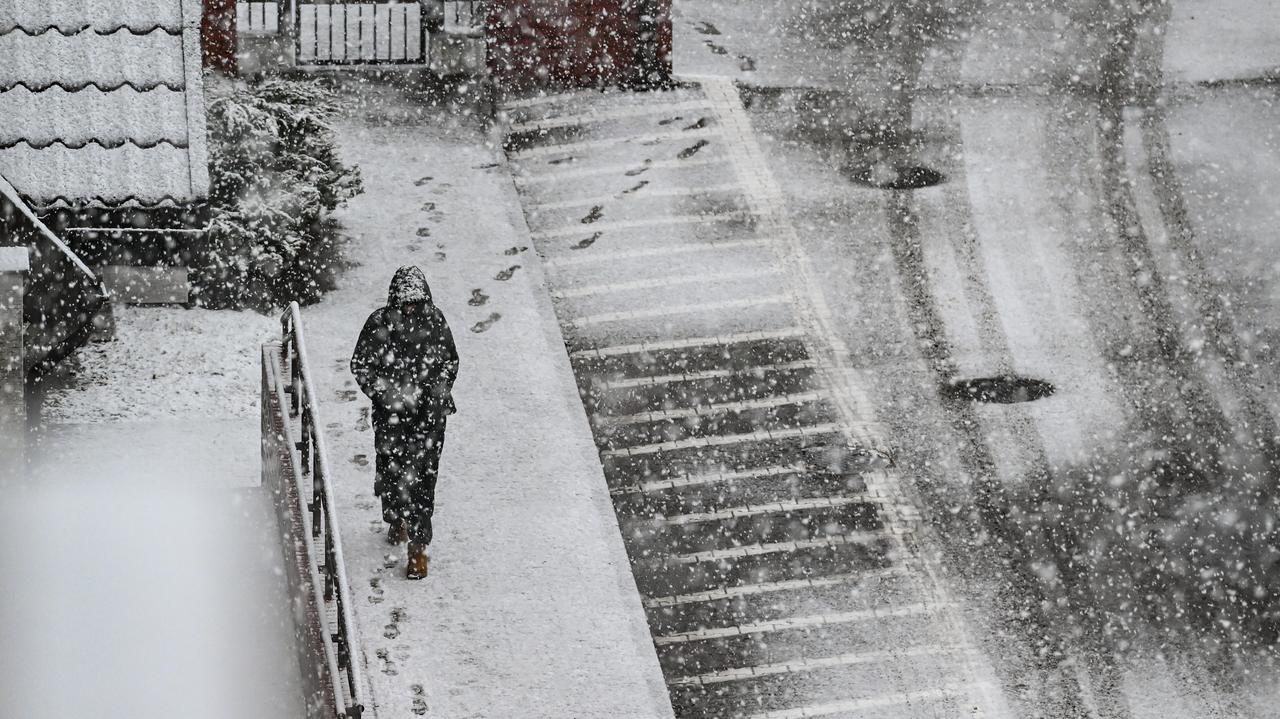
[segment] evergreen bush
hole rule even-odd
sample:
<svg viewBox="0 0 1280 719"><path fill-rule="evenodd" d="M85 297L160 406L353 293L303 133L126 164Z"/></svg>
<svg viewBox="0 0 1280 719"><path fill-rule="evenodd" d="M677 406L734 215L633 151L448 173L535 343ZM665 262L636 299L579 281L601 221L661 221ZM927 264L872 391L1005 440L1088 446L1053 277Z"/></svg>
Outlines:
<svg viewBox="0 0 1280 719"><path fill-rule="evenodd" d="M250 85L235 83L217 89L208 109L211 184L211 227L193 268L198 301L204 306L274 308L293 300L313 303L332 285L339 258L332 212L362 190L358 169L344 164L338 155L330 122L338 110L337 95L317 82L273 79Z"/></svg>

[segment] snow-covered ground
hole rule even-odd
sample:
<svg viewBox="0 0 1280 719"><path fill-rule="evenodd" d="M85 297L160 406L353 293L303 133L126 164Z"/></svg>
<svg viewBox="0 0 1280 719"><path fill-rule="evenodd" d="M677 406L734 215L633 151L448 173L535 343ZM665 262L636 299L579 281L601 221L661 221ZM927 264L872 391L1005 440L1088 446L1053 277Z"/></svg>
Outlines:
<svg viewBox="0 0 1280 719"><path fill-rule="evenodd" d="M327 431L352 590L379 717L662 717L671 712L590 433L507 167L477 119L460 108L430 108L424 96L409 96L384 85L352 82L340 91L352 99L350 113L337 126L343 158L362 167L366 191L339 214L349 236L348 257L359 265L342 276L339 288L303 313L319 393L328 399L319 410ZM450 322L462 361L455 396L459 410L449 421L438 492L430 578L416 583L404 580L403 552L387 547L377 499L372 495L373 443L366 400L360 396L346 364L367 313L384 304L391 273L403 264L417 264L426 271L435 300Z"/></svg>
<svg viewBox="0 0 1280 719"><path fill-rule="evenodd" d="M1 692L14 715L54 719L71 716L196 717L277 717L303 714L292 622L279 539L270 498L259 489L258 354L239 348L256 345L275 323L269 318L251 314L165 308L118 308L118 341L87 347L56 381L49 393L43 425L35 433L27 482L0 489L0 567L6 579L5 601L0 604L0 626L7 628L0 660Z"/></svg>
<svg viewBox="0 0 1280 719"><path fill-rule="evenodd" d="M354 108L338 127L344 158L361 166L367 191L340 214L351 238L346 257L354 263L335 292L303 313L319 391L330 400L320 408L336 470L341 524L377 716L467 717L666 716L670 709L581 405L506 167L478 121L377 84L354 83L344 89ZM217 631L200 603L226 575L202 576L203 585L185 579L214 553L211 544L237 558L232 537L198 533L187 488L216 504L229 498L206 487L251 487L258 482L259 344L279 333L278 317L252 313L164 308L117 308L117 341L86 348L47 396L35 480L80 477L107 493L80 497L114 516L85 528L76 518L93 514L78 508L48 526L76 528L73 540L42 553L19 552L33 583L49 577L48 565L74 565L77 547L91 545L110 554L97 568L161 590L115 593L114 609L127 616L174 591L190 591L177 614L157 617L202 658L209 650L204 631ZM366 314L383 303L390 275L400 264L419 264L427 271L437 301L451 321L463 363L456 394L460 412L451 422L442 468L431 577L420 583L403 579L403 560L387 547L372 487L372 440L366 404L348 374L347 359ZM124 559L145 547L189 534L190 557L178 546L147 575ZM247 660L256 669L257 685L290 691L289 668L268 670ZM272 518L257 512L235 534L271 533ZM25 638L34 641L82 625L62 618ZM285 607L285 596L267 591L251 598L262 611ZM209 716L287 716L295 711L217 711ZM165 506L168 495L125 480L163 483L178 497ZM41 514L21 525L26 535L38 537ZM57 501L40 495L10 507ZM143 520L151 510L159 515L153 532ZM131 678L141 671L124 663L120 674ZM133 502L140 492L158 505ZM253 489L236 494L252 505ZM217 511L204 517L219 530Z"/></svg>

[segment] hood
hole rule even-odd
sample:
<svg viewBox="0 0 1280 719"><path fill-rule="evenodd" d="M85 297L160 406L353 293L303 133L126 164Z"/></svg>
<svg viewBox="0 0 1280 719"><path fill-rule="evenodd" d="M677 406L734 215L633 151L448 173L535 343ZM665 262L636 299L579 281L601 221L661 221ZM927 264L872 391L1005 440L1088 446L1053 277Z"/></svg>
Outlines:
<svg viewBox="0 0 1280 719"><path fill-rule="evenodd" d="M416 266L402 266L396 271L390 284L388 295L388 306L397 306L402 304L423 302L431 304L432 298L426 277L422 270Z"/></svg>

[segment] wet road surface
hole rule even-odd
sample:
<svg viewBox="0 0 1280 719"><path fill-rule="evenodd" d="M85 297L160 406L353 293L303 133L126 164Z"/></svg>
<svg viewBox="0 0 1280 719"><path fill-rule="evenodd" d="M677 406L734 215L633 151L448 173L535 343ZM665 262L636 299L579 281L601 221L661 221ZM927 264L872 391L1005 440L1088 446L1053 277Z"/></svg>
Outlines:
<svg viewBox="0 0 1280 719"><path fill-rule="evenodd" d="M1268 716L1276 698L1276 660L1256 604L1200 597L1204 585L1249 594L1271 565L1278 379L1273 353L1280 272L1273 261L1276 171L1262 166L1277 153L1275 67L1273 6L1239 1L1220 14L1188 2L1131 4L1127 9L1088 3L926 3L890 10L887 3L764 3L747 12L716 1L683 4L677 66L736 77L833 313L843 320L841 336L889 430L900 468L919 488L959 591L979 612L985 647L1019 716ZM951 390L953 381L1012 376L1050 382L1055 392L1024 404L969 402ZM912 166L935 171L939 184L908 191L886 186ZM1160 541L1116 529L1127 522L1168 532ZM724 63L744 53L754 56L751 71Z"/></svg>

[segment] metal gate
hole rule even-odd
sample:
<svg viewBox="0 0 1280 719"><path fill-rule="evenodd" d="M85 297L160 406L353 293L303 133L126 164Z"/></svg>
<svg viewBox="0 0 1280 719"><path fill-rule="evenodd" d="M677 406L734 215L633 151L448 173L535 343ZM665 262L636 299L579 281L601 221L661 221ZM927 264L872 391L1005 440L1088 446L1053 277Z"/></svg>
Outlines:
<svg viewBox="0 0 1280 719"><path fill-rule="evenodd" d="M296 23L297 63L304 65L403 64L426 64L429 39L423 4L415 0L407 2L392 0L298 0Z"/></svg>

